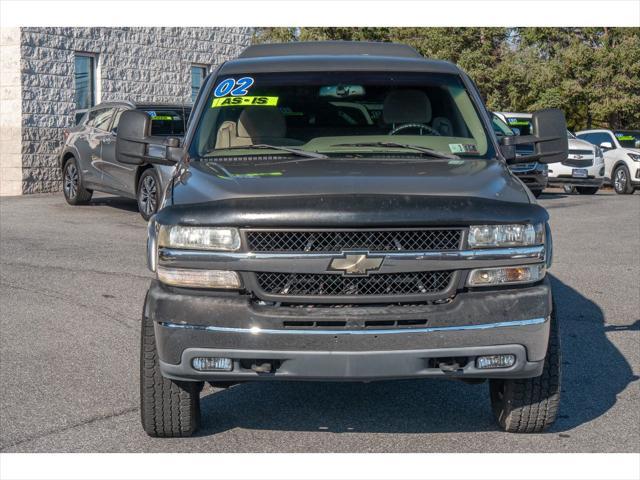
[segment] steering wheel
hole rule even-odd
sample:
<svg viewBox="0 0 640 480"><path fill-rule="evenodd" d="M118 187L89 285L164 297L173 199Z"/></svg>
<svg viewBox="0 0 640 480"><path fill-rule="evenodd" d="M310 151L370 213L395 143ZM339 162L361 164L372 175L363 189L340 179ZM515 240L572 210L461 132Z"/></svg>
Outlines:
<svg viewBox="0 0 640 480"><path fill-rule="evenodd" d="M388 135L395 135L399 132L406 129L415 128L420 130L420 136L424 130L427 130L431 135L435 135L440 136L439 132L431 127L425 124L419 123L411 123L407 124L401 125L392 130Z"/></svg>

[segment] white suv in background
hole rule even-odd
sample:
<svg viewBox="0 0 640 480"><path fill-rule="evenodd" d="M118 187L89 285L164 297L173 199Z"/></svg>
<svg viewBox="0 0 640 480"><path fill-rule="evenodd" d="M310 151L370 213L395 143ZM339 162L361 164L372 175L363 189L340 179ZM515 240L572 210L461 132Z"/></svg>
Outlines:
<svg viewBox="0 0 640 480"><path fill-rule="evenodd" d="M640 188L640 131L595 129L577 132L576 136L580 139L585 140L600 147L604 151L605 167L605 182L611 183L617 194L630 194Z"/></svg>
<svg viewBox="0 0 640 480"><path fill-rule="evenodd" d="M579 139L568 131L567 133L569 141L569 151L567 160L560 163L549 164L549 186L562 186L566 192L570 192L574 191L580 194L587 195L591 195L596 193L602 185L604 181L605 167L602 148Z"/></svg>
<svg viewBox="0 0 640 480"><path fill-rule="evenodd" d="M586 141L579 139L567 131L569 151L567 161L548 164L548 186L562 186L568 192L575 191L580 194L595 194L603 184L605 172L605 167L603 155L601 148ZM501 118L519 135L532 135L532 126L531 122L532 114L524 113L498 112L497 115Z"/></svg>

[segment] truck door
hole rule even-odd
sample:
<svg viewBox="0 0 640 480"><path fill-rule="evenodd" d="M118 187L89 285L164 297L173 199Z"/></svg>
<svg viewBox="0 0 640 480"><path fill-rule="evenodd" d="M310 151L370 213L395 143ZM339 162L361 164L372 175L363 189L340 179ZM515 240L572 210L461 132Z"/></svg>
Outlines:
<svg viewBox="0 0 640 480"><path fill-rule="evenodd" d="M88 141L91 154L91 164L97 173L98 177L98 183L109 189L110 187L109 182L105 183L104 166L104 160L102 156L102 138L108 133L108 129L114 112L114 108L102 108L95 111L95 116L90 121L90 130L88 134Z"/></svg>
<svg viewBox="0 0 640 480"><path fill-rule="evenodd" d="M119 108L114 110L113 120L110 124L109 130L104 132L101 138L101 153L103 162L104 178L104 182L112 189L126 196L135 198L135 187L136 166L122 163L117 160L115 147L116 147L117 130L119 121L121 114L127 109L123 108Z"/></svg>

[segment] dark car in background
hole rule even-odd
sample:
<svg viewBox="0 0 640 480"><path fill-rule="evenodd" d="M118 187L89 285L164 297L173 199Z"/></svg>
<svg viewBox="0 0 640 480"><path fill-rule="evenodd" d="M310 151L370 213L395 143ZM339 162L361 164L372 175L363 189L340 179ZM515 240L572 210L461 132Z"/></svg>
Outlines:
<svg viewBox="0 0 640 480"><path fill-rule="evenodd" d="M535 197L539 197L544 189L548 186L548 165L535 161L533 162L510 165L509 168L531 191ZM494 132L499 139L505 136L512 136L517 134L505 122L499 115L492 113L491 115L493 128ZM533 147L529 145L519 145L516 150L517 155L529 155L533 154ZM529 134L529 127L526 133Z"/></svg>
<svg viewBox="0 0 640 480"><path fill-rule="evenodd" d="M98 105L87 111L76 126L65 130L65 141L59 156L59 165L62 171L64 197L70 205L86 204L90 201L94 190L136 199L140 213L146 220L156 212L165 186L173 171L173 165L153 165L149 163L133 166L119 161L116 154L116 142L119 121L123 112L130 110L139 110L145 112L151 119L151 135L179 144L184 133L191 110L191 106L151 104L136 104L129 102L106 102Z"/></svg>

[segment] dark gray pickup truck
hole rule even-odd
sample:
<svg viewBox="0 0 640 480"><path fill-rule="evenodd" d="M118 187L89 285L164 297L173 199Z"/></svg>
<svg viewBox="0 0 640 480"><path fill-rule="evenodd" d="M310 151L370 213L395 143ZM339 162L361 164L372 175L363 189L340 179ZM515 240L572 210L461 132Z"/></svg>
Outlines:
<svg viewBox="0 0 640 480"><path fill-rule="evenodd" d="M150 134L159 137L171 137L178 142L184 133L191 107L182 105L150 104L136 104L124 102L104 102L88 110L82 117L77 125L65 130L65 140L59 153L58 162L63 178L63 193L66 200L70 205L81 205L89 203L95 190L136 199L140 213L146 221L157 211L161 193L172 175L173 166L145 163L130 165L119 161L115 149L120 116L126 111L136 109L148 115L151 119Z"/></svg>
<svg viewBox="0 0 640 480"><path fill-rule="evenodd" d="M149 116L135 110L122 114L117 142L118 159L131 163L177 164L164 193L160 211L148 223L148 265L157 276L151 283L143 309L141 351L141 410L143 427L150 436L190 436L199 426L202 383L224 386L251 381L367 381L437 377L477 383L489 379L491 401L499 426L511 432L540 432L555 420L560 390L560 346L550 283L546 275L553 253L547 213L507 166L519 162L559 162L567 156L566 123L559 110L543 110L533 114L533 135L497 138L476 87L464 72L451 63L424 59L410 47L393 44L330 42L255 45L208 77L195 104L184 143L151 135ZM515 157L515 146L532 144L532 155Z"/></svg>

